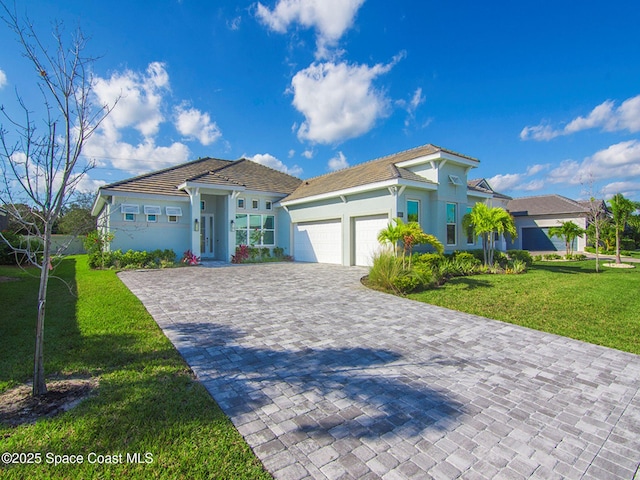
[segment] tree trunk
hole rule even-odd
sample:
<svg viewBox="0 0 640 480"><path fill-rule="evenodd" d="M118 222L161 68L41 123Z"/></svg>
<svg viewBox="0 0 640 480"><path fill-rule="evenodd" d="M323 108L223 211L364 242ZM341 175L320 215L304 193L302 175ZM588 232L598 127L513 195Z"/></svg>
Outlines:
<svg viewBox="0 0 640 480"><path fill-rule="evenodd" d="M620 247L620 233L618 229L616 227L616 255L615 260L616 264L621 264Z"/></svg>
<svg viewBox="0 0 640 480"><path fill-rule="evenodd" d="M44 326L47 288L49 273L51 236L50 225L46 221L44 230L43 253L40 278L40 284L38 294L38 302L36 330L36 340L34 360L33 396L39 396L47 393L44 366Z"/></svg>

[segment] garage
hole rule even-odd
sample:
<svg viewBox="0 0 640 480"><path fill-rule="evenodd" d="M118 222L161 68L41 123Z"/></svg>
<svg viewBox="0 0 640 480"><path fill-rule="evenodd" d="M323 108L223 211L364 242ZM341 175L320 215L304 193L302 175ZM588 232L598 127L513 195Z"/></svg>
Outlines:
<svg viewBox="0 0 640 480"><path fill-rule="evenodd" d="M342 264L342 228L340 219L318 222L312 222L298 223L294 224L294 239L293 256L296 261L338 264Z"/></svg>
<svg viewBox="0 0 640 480"><path fill-rule="evenodd" d="M549 228L541 227L528 227L522 229L522 246L524 250L533 251L561 251L565 250L565 243L563 237L549 237ZM575 247L575 240L574 242L574 249Z"/></svg>
<svg viewBox="0 0 640 480"><path fill-rule="evenodd" d="M387 227L388 223L388 215L374 215L376 216L359 217L354 219L354 239L355 265L360 266L371 266L373 256L381 247L378 238L379 232Z"/></svg>

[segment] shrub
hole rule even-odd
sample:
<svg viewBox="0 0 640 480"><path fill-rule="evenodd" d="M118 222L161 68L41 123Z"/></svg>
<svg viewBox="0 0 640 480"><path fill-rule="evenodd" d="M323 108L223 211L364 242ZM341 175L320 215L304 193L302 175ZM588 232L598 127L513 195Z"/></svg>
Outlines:
<svg viewBox="0 0 640 480"><path fill-rule="evenodd" d="M250 248L246 245L238 245L236 248L235 255L232 255L231 262L235 264L239 264L244 262L249 259L250 255Z"/></svg>
<svg viewBox="0 0 640 480"><path fill-rule="evenodd" d="M558 254L552 253L550 254L544 254L543 257L544 260L557 260L562 259L562 256Z"/></svg>
<svg viewBox="0 0 640 480"><path fill-rule="evenodd" d="M370 269L368 278L370 285L383 290L397 292L398 290L394 282L401 274L403 270L402 265L402 260L396 257L393 253L383 251L376 254L373 258L373 263Z"/></svg>
<svg viewBox="0 0 640 480"><path fill-rule="evenodd" d="M631 251L635 250L636 247L635 242L632 238L623 238L621 239L620 240L620 249L623 250Z"/></svg>
<svg viewBox="0 0 640 480"><path fill-rule="evenodd" d="M280 247L274 247L273 252L273 256L280 259L284 257L284 249Z"/></svg>
<svg viewBox="0 0 640 480"><path fill-rule="evenodd" d="M531 266L534 260L530 253L525 250L508 250L507 253L508 258L513 261L518 260L523 261L527 266Z"/></svg>
<svg viewBox="0 0 640 480"><path fill-rule="evenodd" d="M506 273L517 274L525 273L527 270L527 264L524 260L516 259L512 261L511 261L506 270Z"/></svg>
<svg viewBox="0 0 640 480"><path fill-rule="evenodd" d="M12 246L16 248L26 248L27 246L26 241L22 235L19 235L9 231L3 231L2 234L6 240L6 242L0 238L0 264L5 265L21 265L27 262L27 258L26 254L17 253L13 250ZM35 244L28 247L36 247Z"/></svg>
<svg viewBox="0 0 640 480"><path fill-rule="evenodd" d="M200 257L196 256L190 249L186 251L185 251L181 260L181 262L186 264L189 265L198 265L200 261Z"/></svg>

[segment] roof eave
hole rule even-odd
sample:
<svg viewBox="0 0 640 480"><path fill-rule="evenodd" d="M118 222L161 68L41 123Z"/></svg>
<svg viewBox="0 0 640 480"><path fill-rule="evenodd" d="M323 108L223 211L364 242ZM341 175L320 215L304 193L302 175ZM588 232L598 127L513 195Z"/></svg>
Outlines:
<svg viewBox="0 0 640 480"><path fill-rule="evenodd" d="M387 180L349 188L309 196L291 200L280 201L280 205L288 207L291 206L334 198L377 190L396 185L407 186L432 190L437 190L437 184L433 183L421 182L398 178Z"/></svg>

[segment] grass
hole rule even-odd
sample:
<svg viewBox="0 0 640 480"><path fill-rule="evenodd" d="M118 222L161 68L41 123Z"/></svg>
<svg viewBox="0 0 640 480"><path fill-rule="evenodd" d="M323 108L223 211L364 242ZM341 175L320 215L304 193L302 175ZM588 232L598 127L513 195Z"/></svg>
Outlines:
<svg viewBox="0 0 640 480"><path fill-rule="evenodd" d="M640 354L640 295L640 269L619 269L602 267L600 273L595 273L595 261L576 262L537 262L525 275L483 275L453 278L440 288L409 295L412 299L424 302L581 340L633 353Z"/></svg>
<svg viewBox="0 0 640 480"><path fill-rule="evenodd" d="M40 465L0 465L0 477L11 479L34 478L199 478L250 479L271 478L224 414L202 386L194 380L191 371L139 301L119 280L113 271L92 271L88 269L86 256L68 257L55 271L78 295L71 295L67 286L58 280L50 280L45 331L45 369L48 376L97 376L101 380L97 394L67 413L29 425L12 428L0 425L0 452L41 452L43 461ZM27 381L32 376L35 323L35 302L39 280L16 268L0 266L0 276L18 277L19 281L0 283L1 312L0 321L0 392ZM107 455L142 453L142 459L153 459L152 463L91 464L87 462L90 452ZM61 455L83 455L85 462L80 465L53 465L44 461L46 453Z"/></svg>

